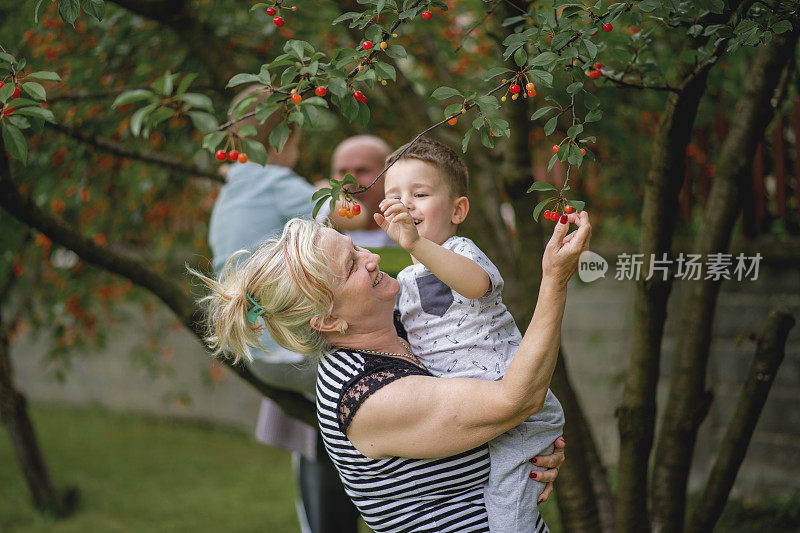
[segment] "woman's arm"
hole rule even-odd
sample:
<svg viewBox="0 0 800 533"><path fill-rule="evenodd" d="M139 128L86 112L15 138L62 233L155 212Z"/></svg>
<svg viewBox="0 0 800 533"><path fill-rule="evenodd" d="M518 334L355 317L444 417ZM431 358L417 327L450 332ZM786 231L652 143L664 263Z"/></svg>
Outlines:
<svg viewBox="0 0 800 533"><path fill-rule="evenodd" d="M566 283L576 268L579 255L587 247L591 230L586 213L581 213L576 219L579 228L571 237L565 238L568 224L558 224L546 249L543 261L543 279L534 315L517 352L504 378L498 382L456 378L444 379L421 376L409 376L395 381L374 392L359 408L350 424L347 434L354 446L367 457L378 458L396 456L422 458L446 456L465 451L488 441L520 423L541 409L555 365L560 339L560 331L566 297Z"/></svg>

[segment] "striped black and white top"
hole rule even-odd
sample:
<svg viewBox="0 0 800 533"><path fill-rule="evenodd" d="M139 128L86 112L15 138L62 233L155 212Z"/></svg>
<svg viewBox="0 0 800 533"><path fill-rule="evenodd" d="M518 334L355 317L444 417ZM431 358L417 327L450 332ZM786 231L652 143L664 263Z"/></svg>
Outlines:
<svg viewBox="0 0 800 533"><path fill-rule="evenodd" d="M489 473L488 447L484 445L453 456L434 459L393 458L377 460L362 455L347 438L345 431L358 408L373 392L397 379L410 375L430 375L428 371L400 358L367 354L337 348L323 357L319 365L317 385L317 411L323 442L342 479L346 491L369 526L377 532L489 532L483 489Z"/></svg>

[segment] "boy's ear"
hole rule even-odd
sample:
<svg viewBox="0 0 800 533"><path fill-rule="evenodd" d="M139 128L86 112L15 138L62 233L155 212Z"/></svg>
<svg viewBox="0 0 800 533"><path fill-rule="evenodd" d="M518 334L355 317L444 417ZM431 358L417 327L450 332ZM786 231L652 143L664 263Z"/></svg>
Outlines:
<svg viewBox="0 0 800 533"><path fill-rule="evenodd" d="M469 211L469 202L468 198L463 196L456 199L454 204L453 213L451 219L451 223L458 225L462 223L466 218Z"/></svg>
<svg viewBox="0 0 800 533"><path fill-rule="evenodd" d="M347 322L339 318L331 316L323 319L319 317L314 317L310 319L310 326L314 329L324 333L331 332L338 332L342 330L346 330L348 326Z"/></svg>

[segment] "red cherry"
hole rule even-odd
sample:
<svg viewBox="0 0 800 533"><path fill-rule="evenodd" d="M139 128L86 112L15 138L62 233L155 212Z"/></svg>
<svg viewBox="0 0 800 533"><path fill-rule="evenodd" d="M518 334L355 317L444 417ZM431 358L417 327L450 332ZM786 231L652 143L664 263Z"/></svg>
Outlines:
<svg viewBox="0 0 800 533"><path fill-rule="evenodd" d="M533 83L532 82L528 82L525 87L528 92L535 91L535 87Z"/></svg>
<svg viewBox="0 0 800 533"><path fill-rule="evenodd" d="M592 79L596 79L602 76L602 72L600 69L596 69L589 72L589 77Z"/></svg>
<svg viewBox="0 0 800 533"><path fill-rule="evenodd" d="M348 208L342 207L338 209L337 214L341 217L346 217L349 212Z"/></svg>
<svg viewBox="0 0 800 533"><path fill-rule="evenodd" d="M270 7L266 8L266 14L269 16L274 16L276 13L276 9L273 7Z"/></svg>
<svg viewBox="0 0 800 533"><path fill-rule="evenodd" d="M594 32L589 35L591 36L596 36L598 34L598 30L595 30Z"/></svg>
<svg viewBox="0 0 800 533"><path fill-rule="evenodd" d="M359 90L355 90L357 91L354 91L353 95L356 100L360 102L364 97L363 93Z"/></svg>
<svg viewBox="0 0 800 533"><path fill-rule="evenodd" d="M352 208L352 211L354 215L359 215L361 211L361 208L359 204L355 204Z"/></svg>
<svg viewBox="0 0 800 533"><path fill-rule="evenodd" d="M223 150L218 150L215 155L216 159L220 161L224 161L227 157L227 155L225 151Z"/></svg>
<svg viewBox="0 0 800 533"><path fill-rule="evenodd" d="M450 126L455 126L457 123L457 117L453 117L449 119L448 120L448 124L452 125Z"/></svg>
<svg viewBox="0 0 800 533"><path fill-rule="evenodd" d="M586 152L585 148L580 148L582 155L585 155L586 153Z"/></svg>
<svg viewBox="0 0 800 533"><path fill-rule="evenodd" d="M428 11L423 11L421 15L424 20L429 20L431 19L433 15L432 12Z"/></svg>
<svg viewBox="0 0 800 533"><path fill-rule="evenodd" d="M232 150L228 152L228 159L231 161L236 161L238 160L239 152L235 150Z"/></svg>
<svg viewBox="0 0 800 533"><path fill-rule="evenodd" d="M611 23L607 23L603 25L603 30L606 32L611 32L613 28L613 27Z"/></svg>
<svg viewBox="0 0 800 533"><path fill-rule="evenodd" d="M285 23L284 19L282 17L278 16L277 16L273 18L273 23L278 27L282 27Z"/></svg>
<svg viewBox="0 0 800 533"><path fill-rule="evenodd" d="M244 153L240 153L238 157L238 162L241 163L246 163L248 160L248 156Z"/></svg>
<svg viewBox="0 0 800 533"><path fill-rule="evenodd" d="M296 93L295 93L291 95L291 100L294 104L298 104L301 102L302 98L300 94Z"/></svg>
<svg viewBox="0 0 800 533"><path fill-rule="evenodd" d="M574 207L570 205L566 205L564 208L565 212L567 213L571 213L574 211Z"/></svg>
<svg viewBox="0 0 800 533"><path fill-rule="evenodd" d="M527 93L529 97L534 97L536 95L536 91L534 90L529 90Z"/></svg>
<svg viewBox="0 0 800 533"><path fill-rule="evenodd" d="M555 153L557 153L560 147L558 146L560 145L553 145L552 150Z"/></svg>
<svg viewBox="0 0 800 533"><path fill-rule="evenodd" d="M512 94L516 94L520 92L521 91L521 87L517 84L512 84L509 86L509 90Z"/></svg>
<svg viewBox="0 0 800 533"><path fill-rule="evenodd" d="M562 214L560 218L560 223L565 224L568 222L568 217L566 214Z"/></svg>
<svg viewBox="0 0 800 533"><path fill-rule="evenodd" d="M362 46L364 50L369 50L373 47L373 43L370 41L368 40L363 42Z"/></svg>
<svg viewBox="0 0 800 533"><path fill-rule="evenodd" d="M315 89L315 94L320 97L324 97L326 93L326 87L322 86L320 86Z"/></svg>
<svg viewBox="0 0 800 533"><path fill-rule="evenodd" d="M366 104L367 102L367 98L366 96L362 96L360 102L361 100L361 102Z"/></svg>
<svg viewBox="0 0 800 533"><path fill-rule="evenodd" d="M600 62L596 62L594 65L594 68L597 69L601 69L602 65Z"/></svg>
<svg viewBox="0 0 800 533"><path fill-rule="evenodd" d="M12 96L12 98L16 98L15 99L20 97L20 89L19 87L15 87Z"/></svg>
<svg viewBox="0 0 800 533"><path fill-rule="evenodd" d="M550 217L551 211L549 210L545 210L543 214L543 216L545 219L549 219Z"/></svg>
<svg viewBox="0 0 800 533"><path fill-rule="evenodd" d="M346 215L348 219L352 219L355 215L354 211L352 210L348 210Z"/></svg>

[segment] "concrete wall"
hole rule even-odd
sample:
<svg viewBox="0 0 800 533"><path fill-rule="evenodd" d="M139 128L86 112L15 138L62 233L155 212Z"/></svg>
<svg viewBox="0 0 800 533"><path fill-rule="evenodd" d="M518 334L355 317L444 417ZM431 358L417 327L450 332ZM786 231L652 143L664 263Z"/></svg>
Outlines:
<svg viewBox="0 0 800 533"><path fill-rule="evenodd" d="M33 400L80 405L99 404L114 409L142 411L170 416L196 418L252 430L259 404L258 394L226 370L222 382L209 386L207 376L209 358L195 338L184 331L171 331L166 343L174 349L174 376L155 379L132 363L127 353L139 341L143 325L134 321L118 331L118 336L102 354L76 357L73 370L63 384L48 378L42 358L43 344L22 336L12 348L16 380L20 388ZM631 339L633 282L614 280L615 250L599 251L611 264L607 277L587 284L574 279L569 292L562 337L570 373L594 433L605 463L613 468L619 449L614 410L619 402ZM694 471L689 483L697 490L710 468L716 446L737 399L738 391L755 349L754 341L737 342L737 337L746 338L750 332L760 333L766 314L778 304L792 310L800 322L800 267L790 261L763 259L757 281L724 282L719 299L707 378L717 395L697 444ZM778 374L737 480L736 493L744 494L745 489L792 491L800 490L800 356L800 324L792 330L788 341L786 358ZM663 377L658 389L659 407L665 404L667 382L678 329L676 324L683 287L682 282L676 282L670 301L662 363ZM188 406L165 401L172 393L188 392L192 400ZM173 320L162 309L154 320Z"/></svg>

